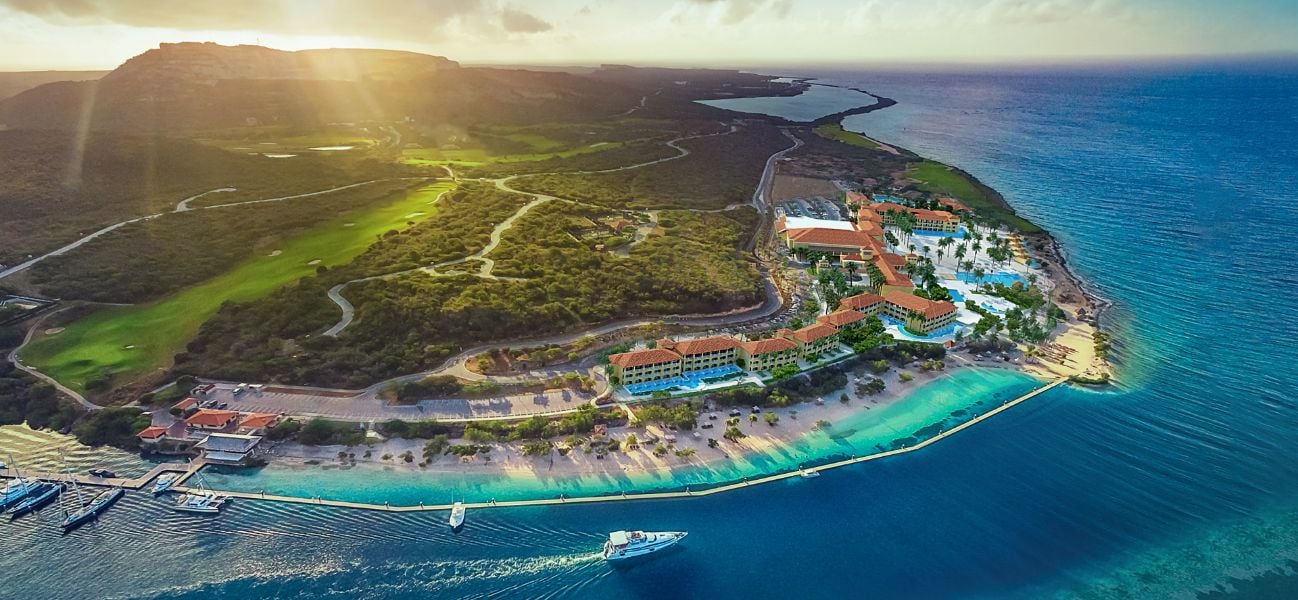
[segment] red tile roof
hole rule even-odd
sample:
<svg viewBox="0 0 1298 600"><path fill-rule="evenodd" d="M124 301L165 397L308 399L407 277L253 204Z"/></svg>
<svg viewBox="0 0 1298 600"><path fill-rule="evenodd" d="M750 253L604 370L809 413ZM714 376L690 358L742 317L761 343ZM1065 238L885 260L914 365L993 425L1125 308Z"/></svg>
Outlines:
<svg viewBox="0 0 1298 600"><path fill-rule="evenodd" d="M677 341L674 348L676 352L683 356L693 355L722 350L734 349L740 346L739 342L734 338L726 336L714 336L712 337Z"/></svg>
<svg viewBox="0 0 1298 600"><path fill-rule="evenodd" d="M629 352L610 355L609 359L610 363L626 368L677 361L681 359L679 355L672 351L660 348L655 349L635 350Z"/></svg>
<svg viewBox="0 0 1298 600"><path fill-rule="evenodd" d="M238 412L224 410L202 409L197 412L186 420L186 424L190 426L209 427L222 427L228 424L239 416Z"/></svg>
<svg viewBox="0 0 1298 600"><path fill-rule="evenodd" d="M796 349L798 345L792 341L782 337L745 342L740 346L751 356L757 356L775 352L779 352Z"/></svg>
<svg viewBox="0 0 1298 600"><path fill-rule="evenodd" d="M861 313L856 310L848 309L843 309L818 317L817 322L840 327L864 320L866 317Z"/></svg>
<svg viewBox="0 0 1298 600"><path fill-rule="evenodd" d="M790 334L795 338L804 343L810 343L828 337L837 333L837 329L833 326L821 323L817 323L794 331Z"/></svg>
<svg viewBox="0 0 1298 600"><path fill-rule="evenodd" d="M790 241L804 244L845 247L858 249L862 247L868 247L871 241L868 235L860 231L839 229L819 228L801 228L788 230L787 234Z"/></svg>
<svg viewBox="0 0 1298 600"><path fill-rule="evenodd" d="M191 397L187 397L173 406L173 408L184 410L193 407L197 405L199 401L195 398Z"/></svg>
<svg viewBox="0 0 1298 600"><path fill-rule="evenodd" d="M150 426L138 433L137 436L142 439L156 439L165 435L167 431L167 428L158 426Z"/></svg>
<svg viewBox="0 0 1298 600"><path fill-rule="evenodd" d="M972 209L966 205L952 198L946 197L937 199L939 203L952 209L961 212L972 212Z"/></svg>
<svg viewBox="0 0 1298 600"><path fill-rule="evenodd" d="M849 202L854 202L861 205L866 205L870 203L870 198L864 193L856 191L848 191L846 194L846 200Z"/></svg>
<svg viewBox="0 0 1298 600"><path fill-rule="evenodd" d="M908 263L908 259L904 256L891 253L881 253L880 255L881 259L889 265L895 267L903 267Z"/></svg>
<svg viewBox="0 0 1298 600"><path fill-rule="evenodd" d="M242 416L239 422L239 428L258 429L268 427L274 424L279 418L277 414L251 413Z"/></svg>
<svg viewBox="0 0 1298 600"><path fill-rule="evenodd" d="M840 309L852 309L859 310L873 306L884 301L883 297L875 294L867 293L864 293L840 299Z"/></svg>
<svg viewBox="0 0 1298 600"><path fill-rule="evenodd" d="M937 302L908 293L897 291L890 291L884 295L886 301L907 310L922 314L926 320L935 318L956 311L956 306L949 302L941 301Z"/></svg>

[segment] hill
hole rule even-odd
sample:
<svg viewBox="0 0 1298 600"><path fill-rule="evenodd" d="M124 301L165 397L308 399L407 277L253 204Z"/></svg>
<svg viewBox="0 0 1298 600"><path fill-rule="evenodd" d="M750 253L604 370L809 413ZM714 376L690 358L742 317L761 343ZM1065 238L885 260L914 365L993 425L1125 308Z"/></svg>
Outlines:
<svg viewBox="0 0 1298 600"><path fill-rule="evenodd" d="M8 98L22 92L45 84L64 81L83 81L99 79L109 72L107 71L24 71L22 72L0 72L0 99Z"/></svg>
<svg viewBox="0 0 1298 600"><path fill-rule="evenodd" d="M423 123L507 123L547 121L616 114L639 102L640 96L631 90L569 73L462 67L447 58L401 51L336 49L290 52L255 46L224 46L208 43L165 44L129 60L98 81L50 83L0 102L0 123L10 128L74 129L88 116L89 129L151 133L181 133L260 124L303 127L340 122L413 120Z"/></svg>

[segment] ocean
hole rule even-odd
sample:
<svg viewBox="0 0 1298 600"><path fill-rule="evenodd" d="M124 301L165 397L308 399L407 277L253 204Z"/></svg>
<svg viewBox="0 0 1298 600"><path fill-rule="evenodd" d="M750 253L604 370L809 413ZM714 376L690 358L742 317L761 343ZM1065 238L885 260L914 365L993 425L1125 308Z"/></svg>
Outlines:
<svg viewBox="0 0 1298 600"><path fill-rule="evenodd" d="M150 498L131 493L99 522L65 536L32 518L4 525L0 598L562 598L618 597L648 598L1298 598L1298 339L1298 241L1298 66L1275 62L971 72L807 71L827 82L861 87L899 101L896 107L848 118L846 127L960 167L1001 191L1020 212L1059 238L1073 267L1116 305L1105 317L1116 335L1122 385L1111 391L1058 388L922 451L732 493L683 500L473 511L460 535L447 532L443 514L397 514L238 501L216 520L175 515ZM678 550L628 567L609 568L595 554L607 531L623 528L689 530L690 536ZM950 377L924 392L935 397L997 397L1024 385L1013 377L988 388ZM840 110L853 100L835 92L811 110L788 98L743 101L745 109L788 114ZM310 480L268 470L244 485L310 488ZM355 484L397 495L412 493L380 478Z"/></svg>

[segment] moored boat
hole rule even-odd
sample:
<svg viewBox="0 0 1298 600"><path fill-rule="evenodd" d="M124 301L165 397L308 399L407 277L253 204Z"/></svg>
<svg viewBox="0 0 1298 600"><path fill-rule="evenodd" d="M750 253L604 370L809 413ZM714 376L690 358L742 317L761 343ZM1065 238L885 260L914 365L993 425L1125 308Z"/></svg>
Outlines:
<svg viewBox="0 0 1298 600"><path fill-rule="evenodd" d="M36 484L30 494L21 502L9 509L10 520L12 520L40 509L53 502L64 489L63 483L41 482Z"/></svg>
<svg viewBox="0 0 1298 600"><path fill-rule="evenodd" d="M214 514L219 513L227 498L209 491L201 490L200 491L187 493L180 496L172 507L174 511L204 514Z"/></svg>
<svg viewBox="0 0 1298 600"><path fill-rule="evenodd" d="M156 496L170 490L179 479L179 474L173 473L164 473L157 478L152 489L152 493Z"/></svg>
<svg viewBox="0 0 1298 600"><path fill-rule="evenodd" d="M674 546L687 536L687 532L654 532L632 531L616 531L611 533L603 548L602 554L605 561L618 561L646 555Z"/></svg>
<svg viewBox="0 0 1298 600"><path fill-rule="evenodd" d="M453 503L450 516L448 522L453 530L459 530L463 525L465 518L466 510L463 502L458 501Z"/></svg>
<svg viewBox="0 0 1298 600"><path fill-rule="evenodd" d="M36 482L35 480L19 477L8 482L3 489L0 489L0 512L18 503L28 496Z"/></svg>
<svg viewBox="0 0 1298 600"><path fill-rule="evenodd" d="M97 494L89 501L74 511L67 513L61 526L65 531L73 529L90 520L94 519L124 495L124 491L120 488L111 488Z"/></svg>
<svg viewBox="0 0 1298 600"><path fill-rule="evenodd" d="M800 475L803 478L807 478L807 479L819 477L820 475L819 471L812 469L799 469Z"/></svg>

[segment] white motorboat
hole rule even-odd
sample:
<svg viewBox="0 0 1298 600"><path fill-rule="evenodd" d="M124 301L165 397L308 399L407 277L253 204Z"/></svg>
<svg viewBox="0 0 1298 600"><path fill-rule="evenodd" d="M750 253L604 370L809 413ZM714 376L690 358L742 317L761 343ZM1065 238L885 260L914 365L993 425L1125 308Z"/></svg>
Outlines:
<svg viewBox="0 0 1298 600"><path fill-rule="evenodd" d="M448 522L453 530L458 530L463 526L466 510L463 502L457 501L453 503Z"/></svg>
<svg viewBox="0 0 1298 600"><path fill-rule="evenodd" d="M799 469L800 476L807 479L819 477L820 475L819 471L812 469Z"/></svg>
<svg viewBox="0 0 1298 600"><path fill-rule="evenodd" d="M207 489L205 481L200 472L195 471L193 477L197 482L197 488L181 495L172 507L174 511L203 514L216 514L220 512L220 508L227 502L228 498Z"/></svg>
<svg viewBox="0 0 1298 600"><path fill-rule="evenodd" d="M687 532L654 532L632 531L616 531L611 533L603 548L603 556L606 561L612 561L623 560L653 553L673 546L686 537Z"/></svg>
<svg viewBox="0 0 1298 600"><path fill-rule="evenodd" d="M156 496L170 490L179 479L179 474L175 473L164 473L157 478L151 492Z"/></svg>
<svg viewBox="0 0 1298 600"><path fill-rule="evenodd" d="M200 490L183 494L172 507L174 511L205 514L214 514L219 513L227 498L210 491Z"/></svg>

